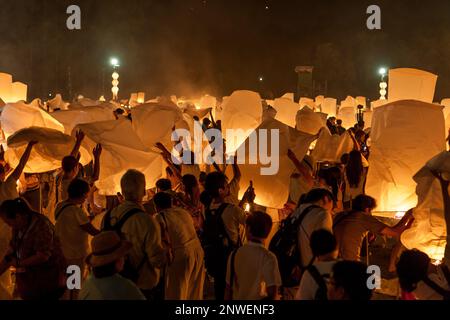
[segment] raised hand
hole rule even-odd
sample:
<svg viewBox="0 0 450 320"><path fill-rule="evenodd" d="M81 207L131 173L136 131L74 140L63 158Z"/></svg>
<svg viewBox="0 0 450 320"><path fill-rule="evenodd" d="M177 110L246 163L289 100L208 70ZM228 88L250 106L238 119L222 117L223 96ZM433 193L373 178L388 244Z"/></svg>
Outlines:
<svg viewBox="0 0 450 320"><path fill-rule="evenodd" d="M93 154L96 159L100 158L100 156L102 152L102 146L101 144L97 144L95 148L93 150Z"/></svg>
<svg viewBox="0 0 450 320"><path fill-rule="evenodd" d="M77 130L76 134L76 138L77 142L81 142L84 138L85 137L85 133L81 130Z"/></svg>

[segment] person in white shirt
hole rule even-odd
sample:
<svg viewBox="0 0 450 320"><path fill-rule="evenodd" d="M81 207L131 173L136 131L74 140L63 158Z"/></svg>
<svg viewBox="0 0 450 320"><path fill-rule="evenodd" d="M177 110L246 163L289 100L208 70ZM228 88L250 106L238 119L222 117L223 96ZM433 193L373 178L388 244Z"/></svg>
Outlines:
<svg viewBox="0 0 450 320"><path fill-rule="evenodd" d="M261 212L255 212L248 216L246 223L246 232L249 242L242 247L234 251L230 256L228 262L226 281L227 282L226 297L227 300L260 300L264 299L271 300L279 300L278 290L282 283L276 256L271 252L265 248L265 242L272 228L272 219L268 214Z"/></svg>
<svg viewBox="0 0 450 320"><path fill-rule="evenodd" d="M203 287L205 278L204 257L204 253L195 229L193 220L189 212L182 208L172 206L172 197L169 193L161 192L155 195L154 200L158 213L155 218L159 223L167 245L171 248L172 256L172 262L167 266L165 289L165 300L203 300Z"/></svg>
<svg viewBox="0 0 450 320"><path fill-rule="evenodd" d="M338 256L337 242L335 236L327 230L322 229L313 232L311 236L310 243L311 249L316 260L312 265L307 268L302 277L299 289L296 296L296 300L327 300L327 294L326 279L329 278L330 274Z"/></svg>
<svg viewBox="0 0 450 320"><path fill-rule="evenodd" d="M323 189L313 189L304 197L303 197L299 206L292 216L295 219L304 214L305 216L298 229L297 233L300 255L298 281L301 277L301 272L313 261L313 254L310 245L310 238L313 232L317 230L324 229L332 232L333 221L332 214L334 203L332 194L329 190ZM283 287L283 296L284 300L293 300L298 290L298 287Z"/></svg>
<svg viewBox="0 0 450 320"><path fill-rule="evenodd" d="M88 239L89 235L94 236L100 232L91 223L92 218L85 212L82 206L86 200L90 189L89 184L83 180L79 179L75 179L70 184L68 188L68 200L60 202L55 209L56 233L60 241L64 255L68 265L75 265L79 266L82 275L84 275L85 267L85 260L88 254L89 248ZM71 298L74 299L74 292L71 290Z"/></svg>

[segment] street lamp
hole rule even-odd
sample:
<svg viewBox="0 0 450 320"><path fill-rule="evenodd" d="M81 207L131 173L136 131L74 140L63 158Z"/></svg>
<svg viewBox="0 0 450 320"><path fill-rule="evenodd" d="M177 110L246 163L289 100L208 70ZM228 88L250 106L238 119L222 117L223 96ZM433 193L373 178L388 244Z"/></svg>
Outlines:
<svg viewBox="0 0 450 320"><path fill-rule="evenodd" d="M384 67L382 67L379 69L379 73L381 77L381 81L379 86L380 88L380 100L386 100L387 90L386 91L388 84L386 83L384 79L387 73L387 69Z"/></svg>
<svg viewBox="0 0 450 320"><path fill-rule="evenodd" d="M118 95L119 89L118 84L119 86L119 73L117 72L119 65L120 67L119 61L118 59L113 57L113 58L110 59L110 62L113 67L112 82L112 89L111 89L113 96L113 100L117 101L118 99Z"/></svg>

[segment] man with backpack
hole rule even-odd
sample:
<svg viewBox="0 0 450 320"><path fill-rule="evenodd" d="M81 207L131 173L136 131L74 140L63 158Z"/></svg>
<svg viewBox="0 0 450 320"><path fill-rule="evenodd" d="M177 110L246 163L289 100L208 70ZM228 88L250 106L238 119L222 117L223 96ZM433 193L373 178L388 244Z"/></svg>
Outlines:
<svg viewBox="0 0 450 320"><path fill-rule="evenodd" d="M162 289L159 293L160 269L166 264L167 258L167 252L162 245L160 228L156 220L145 213L142 202L146 192L145 176L140 172L136 170L128 170L121 179L121 189L124 200L119 206L106 213L102 225L104 231L115 231L123 238L132 243L132 247L129 253L125 258L125 264L123 269L121 275L133 281L143 293L148 300L162 299Z"/></svg>
<svg viewBox="0 0 450 320"><path fill-rule="evenodd" d="M316 261L308 267L302 277L299 289L296 296L296 300L327 300L327 288L326 279L329 278L338 255L337 245L335 236L327 230L322 229L313 232L311 236L310 243L311 249Z"/></svg>
<svg viewBox="0 0 450 320"><path fill-rule="evenodd" d="M226 281L226 274L227 260L231 252L242 245L242 240L241 236L246 217L244 210L233 204L227 203L225 199L230 195L230 189L225 175L220 172L213 172L208 175L205 182L205 190L211 200L209 205L206 210L205 215L204 231L202 237L202 243L205 253L205 260L207 271L214 279L214 287L216 300L220 301L224 300ZM243 196L248 198L248 195Z"/></svg>
<svg viewBox="0 0 450 320"><path fill-rule="evenodd" d="M332 231L332 211L334 203L332 193L325 189L313 189L304 197L295 212L288 218L282 222L279 230L274 236L270 244L269 249L277 256L283 284L283 300L293 300L298 290L302 274L307 267L312 263L314 257L310 245L310 237L314 231L322 229Z"/></svg>

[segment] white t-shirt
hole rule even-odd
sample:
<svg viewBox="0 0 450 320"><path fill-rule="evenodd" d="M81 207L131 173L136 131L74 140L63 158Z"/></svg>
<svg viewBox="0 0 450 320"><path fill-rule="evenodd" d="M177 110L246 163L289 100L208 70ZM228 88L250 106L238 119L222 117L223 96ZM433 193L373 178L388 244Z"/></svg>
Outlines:
<svg viewBox="0 0 450 320"><path fill-rule="evenodd" d="M298 300L315 300L316 294L319 287L316 281L311 274L306 270L304 274L303 274L299 289L297 292L295 299ZM333 266L338 261L318 261L313 264L317 269L322 276L328 276L331 274Z"/></svg>
<svg viewBox="0 0 450 320"><path fill-rule="evenodd" d="M234 263L235 267L235 273L234 282L232 287L233 295L233 300L260 300L267 296L266 288L273 286L282 286L281 277L279 271L277 259L275 255L269 251L261 244L250 242L237 250ZM231 255L228 261L226 282L230 287L231 265Z"/></svg>
<svg viewBox="0 0 450 320"><path fill-rule="evenodd" d="M246 221L246 215L244 210L237 206L232 204L228 204L228 205L222 214L222 219L224 223L225 228L229 236L233 243L237 244L239 239L243 240L242 239L243 227ZM217 209L221 205L213 202L210 207L212 209Z"/></svg>
<svg viewBox="0 0 450 320"><path fill-rule="evenodd" d="M321 208L315 208L310 211L303 220L299 228L298 232L298 236L299 246L301 254L301 262L303 266L307 266L311 262L313 255L310 246L310 238L312 233L317 230L324 229L332 232L333 221L331 215ZM303 204L292 214L298 217L306 208L311 206L311 204Z"/></svg>
<svg viewBox="0 0 450 320"><path fill-rule="evenodd" d="M80 206L70 205L65 208L60 214L55 225L57 235L61 243L63 253L66 259L80 259L85 258L88 254L89 247L88 240L88 233L80 227L89 223L90 221L85 211ZM68 201L62 201L56 206L55 213L56 215L64 206L68 205Z"/></svg>
<svg viewBox="0 0 450 320"><path fill-rule="evenodd" d="M5 180L6 181L0 182L0 204L7 200L13 200L19 197L19 195L17 191L17 181L15 180L10 176Z"/></svg>

